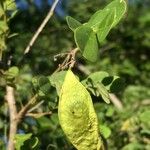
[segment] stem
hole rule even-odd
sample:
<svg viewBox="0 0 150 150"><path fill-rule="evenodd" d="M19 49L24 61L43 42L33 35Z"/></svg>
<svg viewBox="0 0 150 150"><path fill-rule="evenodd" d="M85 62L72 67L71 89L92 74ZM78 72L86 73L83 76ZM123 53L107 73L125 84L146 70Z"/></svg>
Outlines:
<svg viewBox="0 0 150 150"><path fill-rule="evenodd" d="M21 118L25 118L24 117L29 109L30 109L31 106L35 104L37 99L38 95L34 95L36 96L33 96L23 108L19 111L17 116L18 122L18 123L23 119Z"/></svg>
<svg viewBox="0 0 150 150"><path fill-rule="evenodd" d="M37 30L29 43L24 52L24 54L28 53L35 42L41 32L42 31L49 20L53 15L54 10L57 5L57 4L59 1L60 0L55 0L53 4L46 17L43 21L42 23Z"/></svg>
<svg viewBox="0 0 150 150"><path fill-rule="evenodd" d="M53 74L62 70L67 69L65 68L70 68L70 69L74 67L76 61L75 58L76 54L79 50L80 49L76 48L74 49L73 49L66 54L67 55L63 62L60 64L59 65L57 69L53 72Z"/></svg>
<svg viewBox="0 0 150 150"><path fill-rule="evenodd" d="M14 94L14 88L10 86L6 86L6 100L8 104L9 109L10 123L9 135L8 146L8 150L13 150L15 149L14 142L14 138L17 131L17 127L18 123L16 116L17 118L17 112L15 99Z"/></svg>

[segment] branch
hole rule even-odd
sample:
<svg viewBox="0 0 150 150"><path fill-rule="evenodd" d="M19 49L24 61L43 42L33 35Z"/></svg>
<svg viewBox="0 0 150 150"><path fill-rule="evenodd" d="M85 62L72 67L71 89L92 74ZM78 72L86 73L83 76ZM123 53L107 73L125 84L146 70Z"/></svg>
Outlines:
<svg viewBox="0 0 150 150"><path fill-rule="evenodd" d="M51 115L52 114L51 110L50 112L46 112L38 113L27 113L26 116L37 118L39 118L46 115Z"/></svg>
<svg viewBox="0 0 150 150"><path fill-rule="evenodd" d="M111 101L118 110L121 111L123 110L123 106L120 99L119 99L115 94L111 93L109 94L110 98Z"/></svg>
<svg viewBox="0 0 150 150"><path fill-rule="evenodd" d="M60 0L55 0L53 4L46 17L43 21L42 23L37 30L29 43L24 52L24 54L28 53L35 42L41 32L42 31L49 20L53 15L54 10L56 6L59 1Z"/></svg>
<svg viewBox="0 0 150 150"><path fill-rule="evenodd" d="M86 75L88 75L92 72L90 70L83 65L82 64L78 64L78 66L77 66L79 70L85 74Z"/></svg>
<svg viewBox="0 0 150 150"><path fill-rule="evenodd" d="M6 94L5 98L8 104L10 117L10 122L9 135L8 146L8 150L13 150L15 149L14 142L14 138L17 131L17 127L18 123L17 118L17 112L15 100L14 93L14 88L10 86L6 86Z"/></svg>
<svg viewBox="0 0 150 150"><path fill-rule="evenodd" d="M28 102L19 112L17 116L18 120L18 122L20 122L24 116L25 116L27 112L30 108L31 106L35 104L38 96L37 94L31 98Z"/></svg>
<svg viewBox="0 0 150 150"><path fill-rule="evenodd" d="M33 107L27 111L29 113L40 107L44 102L44 100L41 101Z"/></svg>

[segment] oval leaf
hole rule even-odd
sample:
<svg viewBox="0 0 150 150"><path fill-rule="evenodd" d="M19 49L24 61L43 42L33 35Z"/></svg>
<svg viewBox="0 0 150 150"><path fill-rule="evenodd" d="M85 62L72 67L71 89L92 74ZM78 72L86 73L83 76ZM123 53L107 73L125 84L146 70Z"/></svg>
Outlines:
<svg viewBox="0 0 150 150"><path fill-rule="evenodd" d="M102 10L97 11L91 18L88 22L87 25L88 26L92 28L95 33L97 33L99 42L102 42L105 38L111 29L112 28L118 23L125 13L126 11L126 2L123 0L115 0L113 1L109 4Z"/></svg>
<svg viewBox="0 0 150 150"><path fill-rule="evenodd" d="M66 19L68 25L71 30L73 31L77 28L82 25L80 22L73 18L69 16L67 16Z"/></svg>
<svg viewBox="0 0 150 150"><path fill-rule="evenodd" d="M97 118L90 95L86 89L77 79L71 71L69 70L66 75L65 80L63 84L60 96L59 104L58 109L59 120L62 128L68 138L77 149L81 150L85 150L89 149L94 150L100 150L102 143L99 137L98 128L98 122Z"/></svg>
<svg viewBox="0 0 150 150"><path fill-rule="evenodd" d="M85 25L80 26L82 27L78 27L75 31L75 32L74 36L77 47L82 51L83 58L84 57L88 60L92 62L95 62L97 60L98 52L98 46L97 39L96 35L91 28Z"/></svg>

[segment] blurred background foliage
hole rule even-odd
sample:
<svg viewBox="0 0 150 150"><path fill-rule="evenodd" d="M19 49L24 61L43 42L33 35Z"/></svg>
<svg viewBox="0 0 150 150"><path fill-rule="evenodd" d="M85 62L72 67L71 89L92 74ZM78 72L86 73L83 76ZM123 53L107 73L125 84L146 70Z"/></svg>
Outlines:
<svg viewBox="0 0 150 150"><path fill-rule="evenodd" d="M128 10L123 20L109 34L106 40L101 44L101 48L99 51L99 60L93 64L77 57L77 64L74 70L82 79L86 78L86 72L102 71L106 71L113 75L118 75L124 80L125 85L121 92L117 94L123 106L123 110L119 111L113 104L108 105L102 101L100 104L94 96L93 98L95 107L100 123L100 127L102 134L107 142L108 149L115 150L149 150L150 148L150 93L150 10L150 0L128 0ZM89 19L92 14L97 10L101 8L112 0L97 0L93 1L89 0L61 0L53 16L41 34L30 52L24 56L23 53L28 43L36 30L46 15L52 3L51 0L46 1L38 0L16 0L18 11L16 17L10 22L9 26L12 33L18 33L18 35L12 38L7 40L7 50L4 55L3 62L5 62L6 57L11 54L12 56L12 65L20 67L18 78L16 80L16 96L17 106L18 110L27 101L35 91L32 85L32 77L44 75L48 76L52 74L62 60L60 59L54 62L54 56L58 54L72 49L75 45L72 32L68 28L65 20L65 16L68 15L72 16L78 20L84 22ZM39 139L38 148L42 150L49 149L65 150L73 148L66 138L59 125L57 113L57 108L56 104L57 100L57 94L55 89L51 88L49 94L50 95L42 96L40 100L44 101L41 107L38 108L38 112L53 110L53 114L49 116L43 117L36 119L27 116L24 121L19 127L18 133L31 133ZM8 126L8 111L4 100L5 90L2 85L0 88L0 149L5 149L7 138L6 138ZM77 66L84 67L83 70Z"/></svg>

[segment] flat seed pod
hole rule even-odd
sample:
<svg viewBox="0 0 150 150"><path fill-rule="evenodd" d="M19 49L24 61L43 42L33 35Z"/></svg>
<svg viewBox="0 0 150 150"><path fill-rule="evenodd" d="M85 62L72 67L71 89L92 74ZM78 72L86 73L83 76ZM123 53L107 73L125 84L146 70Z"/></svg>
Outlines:
<svg viewBox="0 0 150 150"><path fill-rule="evenodd" d="M98 128L98 122L97 118L90 95L86 89L78 80L73 73L69 70L66 75L60 94L59 106L58 107L58 112L60 124L63 130L67 137L78 150L102 150L103 145L100 138Z"/></svg>

